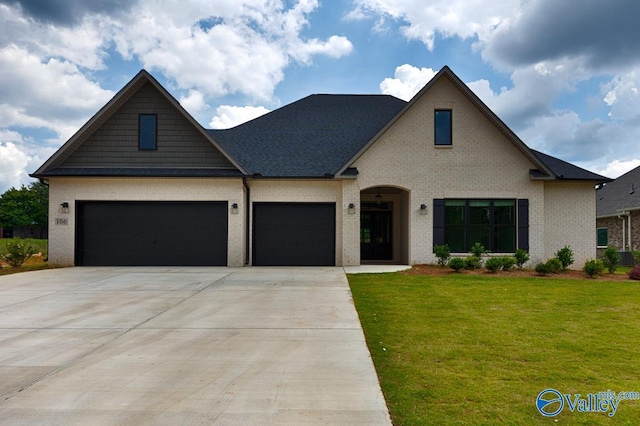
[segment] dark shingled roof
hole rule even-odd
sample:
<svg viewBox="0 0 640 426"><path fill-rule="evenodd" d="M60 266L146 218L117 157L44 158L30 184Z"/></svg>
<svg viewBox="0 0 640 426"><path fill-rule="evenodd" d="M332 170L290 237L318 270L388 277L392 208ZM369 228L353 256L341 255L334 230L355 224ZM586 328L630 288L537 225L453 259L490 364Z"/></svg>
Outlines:
<svg viewBox="0 0 640 426"><path fill-rule="evenodd" d="M555 178L563 180L580 180L600 182L609 182L612 180L574 165L559 159L535 150L530 150L556 175ZM536 171L532 171L532 175L535 177L541 177L536 175Z"/></svg>
<svg viewBox="0 0 640 426"><path fill-rule="evenodd" d="M251 174L257 174L267 177L332 177L406 105L404 101L388 95L311 95L239 126L224 130L208 130L210 135Z"/></svg>
<svg viewBox="0 0 640 426"><path fill-rule="evenodd" d="M640 208L640 166L630 171L598 189L596 193L596 216L598 217L614 215L618 214L622 211L627 209Z"/></svg>

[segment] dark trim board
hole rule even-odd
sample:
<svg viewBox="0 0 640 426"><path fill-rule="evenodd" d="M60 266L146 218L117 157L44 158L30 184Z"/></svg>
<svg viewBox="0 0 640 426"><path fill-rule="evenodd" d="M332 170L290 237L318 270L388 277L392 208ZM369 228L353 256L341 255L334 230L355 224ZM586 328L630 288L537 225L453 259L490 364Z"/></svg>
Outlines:
<svg viewBox="0 0 640 426"><path fill-rule="evenodd" d="M253 266L335 266L336 218L336 203L273 203L265 202L263 203L253 203Z"/></svg>
<svg viewBox="0 0 640 426"><path fill-rule="evenodd" d="M164 201L160 202L136 201L77 201L76 206L76 243L75 262L77 266L227 266L228 218L228 202L184 202Z"/></svg>

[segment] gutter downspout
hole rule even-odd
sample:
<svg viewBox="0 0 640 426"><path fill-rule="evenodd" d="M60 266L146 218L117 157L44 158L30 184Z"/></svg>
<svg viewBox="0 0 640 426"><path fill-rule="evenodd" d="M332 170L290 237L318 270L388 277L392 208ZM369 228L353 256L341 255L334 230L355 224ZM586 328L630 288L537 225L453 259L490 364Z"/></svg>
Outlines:
<svg viewBox="0 0 640 426"><path fill-rule="evenodd" d="M627 251L627 246L631 246L630 245L631 232L630 221L630 212L621 212L617 217L622 220L622 239L623 237L622 246L622 250L620 251ZM626 222L628 226L628 232L629 244L627 245L626 240L625 220L623 216L627 216Z"/></svg>
<svg viewBox="0 0 640 426"><path fill-rule="evenodd" d="M245 189L245 266L248 266L250 262L250 253L249 249L250 237L249 230L250 232L250 189L248 185L246 177L243 177L243 185Z"/></svg>

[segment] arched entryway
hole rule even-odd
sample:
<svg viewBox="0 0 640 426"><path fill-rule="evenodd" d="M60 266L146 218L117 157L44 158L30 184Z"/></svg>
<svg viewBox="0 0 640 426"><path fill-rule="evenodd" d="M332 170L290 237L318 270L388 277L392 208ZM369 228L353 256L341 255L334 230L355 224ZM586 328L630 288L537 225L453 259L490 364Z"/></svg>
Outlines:
<svg viewBox="0 0 640 426"><path fill-rule="evenodd" d="M402 188L387 186L375 186L361 190L360 197L360 256L362 264L382 263L395 264L408 264L409 254L409 203L410 193Z"/></svg>

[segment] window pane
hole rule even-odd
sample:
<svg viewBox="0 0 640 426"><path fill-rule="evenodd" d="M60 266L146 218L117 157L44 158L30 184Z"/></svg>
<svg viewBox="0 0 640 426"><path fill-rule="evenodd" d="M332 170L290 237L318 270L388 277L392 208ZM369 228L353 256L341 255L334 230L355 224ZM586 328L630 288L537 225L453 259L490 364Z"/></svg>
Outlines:
<svg viewBox="0 0 640 426"><path fill-rule="evenodd" d="M515 201L505 201L502 200L494 202L494 223L497 225L515 225Z"/></svg>
<svg viewBox="0 0 640 426"><path fill-rule="evenodd" d="M452 110L435 110L435 145L452 145L452 123L451 119L452 115Z"/></svg>
<svg viewBox="0 0 640 426"><path fill-rule="evenodd" d="M496 227L496 246L494 251L498 253L511 253L515 252L515 227Z"/></svg>
<svg viewBox="0 0 640 426"><path fill-rule="evenodd" d="M597 231L597 246L601 246L603 247L608 245L608 228L598 228Z"/></svg>
<svg viewBox="0 0 640 426"><path fill-rule="evenodd" d="M475 200L469 202L469 217L471 225L490 225L490 201Z"/></svg>
<svg viewBox="0 0 640 426"><path fill-rule="evenodd" d="M156 132L157 116L149 114L141 114L139 117L139 150L156 150Z"/></svg>
<svg viewBox="0 0 640 426"><path fill-rule="evenodd" d="M465 225L465 218L464 214L465 210L464 204L463 206L449 206L445 205L445 225Z"/></svg>
<svg viewBox="0 0 640 426"><path fill-rule="evenodd" d="M466 247L465 232L465 228L461 226L451 226L446 228L445 242L449 245L450 251L453 253L463 253L467 251Z"/></svg>
<svg viewBox="0 0 640 426"><path fill-rule="evenodd" d="M469 248L476 243L481 243L487 250L491 250L490 241L490 226L482 227L475 227L471 226L469 232Z"/></svg>

